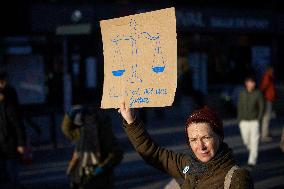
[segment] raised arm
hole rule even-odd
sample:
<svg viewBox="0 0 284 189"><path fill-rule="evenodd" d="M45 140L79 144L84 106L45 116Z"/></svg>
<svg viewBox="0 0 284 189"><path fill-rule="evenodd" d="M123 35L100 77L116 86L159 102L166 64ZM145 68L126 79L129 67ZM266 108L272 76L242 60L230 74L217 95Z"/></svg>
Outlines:
<svg viewBox="0 0 284 189"><path fill-rule="evenodd" d="M166 172L172 176L176 178L183 177L182 171L186 163L186 157L182 154L171 151L163 148L154 143L148 133L145 129L143 123L137 119L135 117L133 110L125 107L124 102L119 110L119 111L124 119L124 129L137 152L138 152L147 163L160 170Z"/></svg>

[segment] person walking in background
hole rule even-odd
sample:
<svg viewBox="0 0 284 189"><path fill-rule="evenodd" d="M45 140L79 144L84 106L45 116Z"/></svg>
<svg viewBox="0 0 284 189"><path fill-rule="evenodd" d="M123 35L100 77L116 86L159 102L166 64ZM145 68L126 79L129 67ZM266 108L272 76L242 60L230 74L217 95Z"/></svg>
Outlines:
<svg viewBox="0 0 284 189"><path fill-rule="evenodd" d="M213 188L250 189L255 187L249 172L245 169L238 167L234 158L233 152L223 140L224 138L224 130L222 122L215 111L208 107L201 108L195 111L189 116L185 125L185 133L189 149L189 154L178 153L161 147L154 142L146 130L144 124L135 115L132 109L125 107L125 103L122 103L118 111L124 119L123 122L123 126L125 131L136 150L147 163L160 170L167 173L176 179L180 179L182 183L181 188L195 188L204 189Z"/></svg>
<svg viewBox="0 0 284 189"><path fill-rule="evenodd" d="M18 178L18 163L19 155L23 155L25 149L26 139L25 130L22 124L20 124L19 117L17 109L13 103L9 100L7 100L8 97L0 90L0 170L1 168L0 175L0 189L16 189L20 188L20 184Z"/></svg>
<svg viewBox="0 0 284 189"><path fill-rule="evenodd" d="M273 67L269 66L268 66L262 78L260 85L260 90L262 91L265 101L265 109L262 121L261 134L261 140L265 142L270 141L272 140L271 136L269 132L269 124L271 119L272 111L273 104L276 99L276 90L274 80L274 72Z"/></svg>
<svg viewBox="0 0 284 189"><path fill-rule="evenodd" d="M19 112L19 103L18 96L16 90L12 86L8 84L8 75L5 71L1 70L0 73L0 90L5 97L6 101L8 101L13 104L13 105Z"/></svg>
<svg viewBox="0 0 284 189"><path fill-rule="evenodd" d="M64 117L61 128L65 136L72 141L74 141L76 146L67 169L67 175L69 175L71 180L71 189L109 189L114 187L114 179L113 170L121 161L123 157L123 153L111 129L111 120L97 108L98 109L93 109L80 105L75 105L71 109Z"/></svg>
<svg viewBox="0 0 284 189"><path fill-rule="evenodd" d="M259 130L260 125L260 121L262 117L264 108L264 104L263 97L260 91L256 87L256 81L254 76L247 76L244 81L245 89L240 92L238 102L237 109L239 125L241 135L243 142L249 151L248 165L248 169L251 170L256 165L258 156L258 149L260 134Z"/></svg>
<svg viewBox="0 0 284 189"><path fill-rule="evenodd" d="M30 123L29 124L34 131L36 131L36 133L40 135L41 134L41 130L39 126L33 122L31 118L23 116L23 112L21 112L19 100L17 92L14 87L9 84L8 79L8 74L3 70L1 70L0 73L0 89L5 97L6 101L9 101L9 103L12 103L19 115L20 123L20 124L24 124L23 119L25 119L26 123Z"/></svg>

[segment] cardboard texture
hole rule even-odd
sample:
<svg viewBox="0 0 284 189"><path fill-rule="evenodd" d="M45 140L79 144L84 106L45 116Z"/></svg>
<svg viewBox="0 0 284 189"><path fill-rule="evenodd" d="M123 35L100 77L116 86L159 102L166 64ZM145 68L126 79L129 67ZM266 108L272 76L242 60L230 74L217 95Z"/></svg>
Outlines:
<svg viewBox="0 0 284 189"><path fill-rule="evenodd" d="M100 21L102 35L104 55L104 80L103 95L101 104L101 108L118 108L123 100L127 107L135 108L144 107L158 107L171 106L173 102L177 85L177 48L175 8L168 8L155 11L132 15L124 17Z"/></svg>

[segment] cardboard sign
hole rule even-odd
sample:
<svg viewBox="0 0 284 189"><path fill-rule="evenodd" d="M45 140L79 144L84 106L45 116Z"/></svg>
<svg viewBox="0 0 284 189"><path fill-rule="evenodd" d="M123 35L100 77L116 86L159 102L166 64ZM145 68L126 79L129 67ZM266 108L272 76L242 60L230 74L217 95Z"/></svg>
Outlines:
<svg viewBox="0 0 284 189"><path fill-rule="evenodd" d="M101 105L102 108L118 108L123 100L127 107L135 108L142 107L160 107L172 105L174 98L177 85L177 51L176 28L176 21L174 7L160 10L107 20L100 21L102 35L104 54L104 80L103 95Z"/></svg>

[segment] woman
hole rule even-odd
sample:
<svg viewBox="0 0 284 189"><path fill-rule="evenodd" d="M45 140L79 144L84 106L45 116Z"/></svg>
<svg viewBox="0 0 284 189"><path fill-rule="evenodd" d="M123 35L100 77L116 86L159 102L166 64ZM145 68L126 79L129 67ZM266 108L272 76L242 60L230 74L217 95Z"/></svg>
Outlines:
<svg viewBox="0 0 284 189"><path fill-rule="evenodd" d="M189 143L189 155L178 153L162 148L154 143L145 129L143 123L136 118L132 110L125 107L124 102L118 111L119 111L124 119L124 128L129 138L136 150L143 158L146 162L158 169L166 172L177 179L182 179L183 184L182 184L181 188L192 189L194 188L199 189L219 189L223 188L238 189L247 189L254 188L252 180L247 170L237 166L233 156L232 150L223 142L224 134L223 126L221 121L213 110L207 107L194 111L192 115L188 117L185 129L188 145Z"/></svg>

